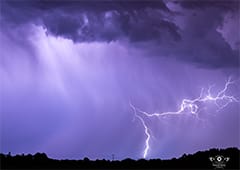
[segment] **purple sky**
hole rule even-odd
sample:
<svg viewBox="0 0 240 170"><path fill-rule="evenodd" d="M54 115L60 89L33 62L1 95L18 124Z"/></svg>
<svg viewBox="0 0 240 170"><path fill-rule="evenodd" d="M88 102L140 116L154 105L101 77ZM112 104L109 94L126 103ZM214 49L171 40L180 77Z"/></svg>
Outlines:
<svg viewBox="0 0 240 170"><path fill-rule="evenodd" d="M215 84L213 93L222 88L230 75L236 82L228 89L227 93L240 99L239 53L240 41L239 0L173 1L131 1L50 1L38 0L34 1L0 0L0 121L0 152L25 153L45 152L52 158L80 159L86 157L93 159L111 159L113 153L116 159L123 159L127 157L137 159L142 157L146 137L141 122L135 118L129 102L149 113L172 111L177 110L183 98L193 99L199 96L202 87L206 88L210 85ZM240 147L240 130L239 103L232 102L218 113L211 103L205 105L200 114L206 121L203 123L192 117L186 116L176 117L165 120L151 119L145 119L153 134L150 143L151 147L147 158L159 158L163 159L181 156L184 153L190 153L215 147Z"/></svg>

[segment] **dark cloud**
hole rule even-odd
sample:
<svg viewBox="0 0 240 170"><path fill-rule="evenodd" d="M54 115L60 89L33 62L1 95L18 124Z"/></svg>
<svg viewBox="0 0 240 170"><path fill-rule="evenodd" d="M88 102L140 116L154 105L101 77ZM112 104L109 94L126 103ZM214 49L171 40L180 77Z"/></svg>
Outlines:
<svg viewBox="0 0 240 170"><path fill-rule="evenodd" d="M220 9L224 11L237 11L239 10L239 6L240 4L239 0L227 0L229 1L223 0L205 0L201 1L195 0L185 0L183 1L175 1L175 3L179 3L182 7L190 9L200 9L215 8Z"/></svg>
<svg viewBox="0 0 240 170"><path fill-rule="evenodd" d="M63 0L57 1L47 1L43 0L29 1L18 1L12 0L10 1L2 1L2 21L8 23L12 24L17 27L19 24L34 23L43 26L46 30L47 34L64 37L72 40L76 43L80 42L109 42L119 40L128 40L134 46L139 46L139 42L142 49L152 55L157 56L175 57L179 60L190 62L200 66L216 68L223 67L239 67L239 50L233 50L229 44L225 40L222 35L217 29L223 25L225 15L230 12L237 13L239 9L238 2L233 0L227 1L179 1L173 2L183 7L182 11L175 13L173 9L169 9L163 1L91 1L67 1ZM178 22L178 16L182 16L184 28Z"/></svg>
<svg viewBox="0 0 240 170"><path fill-rule="evenodd" d="M3 13L6 18L16 23L23 22L41 22L47 30L47 32L56 36L61 36L72 39L73 41L80 42L105 41L113 41L127 36L132 41L141 41L158 39L166 32L170 32L170 38L175 39L181 38L178 34L176 25L167 21L162 17L160 12L158 13L157 24L155 16L154 21L147 10L160 10L168 13L169 11L165 4L161 1L139 1L141 2L133 1L129 2L125 1L53 1L5 1L4 6Z"/></svg>
<svg viewBox="0 0 240 170"><path fill-rule="evenodd" d="M125 11L142 10L147 8L156 9L161 9L167 11L169 11L165 4L161 0L153 1L144 0L138 1L116 0L106 0L100 1L96 0L80 1L73 1L59 0L55 1L43 0L34 0L36 1L28 0L24 0L20 1L16 0L13 0L9 1L4 1L11 5L17 7L28 7L37 9L48 10L59 8L65 9L66 10L70 12L73 12L78 11L76 12L82 11L87 12L85 11L94 12L104 12L112 10L121 11Z"/></svg>
<svg viewBox="0 0 240 170"><path fill-rule="evenodd" d="M179 32L182 41L169 43L167 37L164 41L168 43L156 44L151 44L152 55L157 55L175 58L179 60L190 62L200 67L215 68L219 68L223 67L227 68L232 67L239 67L240 62L239 49L232 49L230 45L224 38L222 34L218 30L223 24L225 16L230 13L233 15L239 15L238 11L235 9L239 6L233 6L237 4L236 1L230 1L230 4L222 1L203 1L180 1L181 6L185 7L179 11L179 13L174 22L181 28ZM239 26L239 20L236 20L237 24L235 24ZM240 37L238 31L235 36Z"/></svg>

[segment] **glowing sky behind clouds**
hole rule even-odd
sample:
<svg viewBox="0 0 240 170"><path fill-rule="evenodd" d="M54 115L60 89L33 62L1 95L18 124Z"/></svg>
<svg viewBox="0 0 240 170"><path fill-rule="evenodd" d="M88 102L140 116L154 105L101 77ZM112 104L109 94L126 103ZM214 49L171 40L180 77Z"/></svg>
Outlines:
<svg viewBox="0 0 240 170"><path fill-rule="evenodd" d="M239 8L235 8L237 1L231 1L232 6L224 3L205 3L196 4L189 0L182 3L174 3L170 1L149 1L133 2L127 5L125 1L94 2L74 1L74 4L63 1L57 3L41 1L9 1L1 0L0 58L0 106L1 128L1 152L24 153L46 152L52 158L69 158L79 159L86 156L93 159L100 158L111 159L113 153L118 160L128 157L135 158L142 157L145 137L141 123L134 118L134 114L129 106L129 100L144 111L152 112L175 111L183 98L193 98L198 97L202 87L207 87L212 84L216 84L216 90L221 89L229 75L237 82L230 88L228 93L239 98L239 34L238 29ZM167 121L147 120L151 127L154 137L150 142L152 147L149 152L149 157L170 158L213 147L239 147L239 103L232 103L225 109L215 115L211 104L203 114L208 123L202 123L191 117L172 118Z"/></svg>

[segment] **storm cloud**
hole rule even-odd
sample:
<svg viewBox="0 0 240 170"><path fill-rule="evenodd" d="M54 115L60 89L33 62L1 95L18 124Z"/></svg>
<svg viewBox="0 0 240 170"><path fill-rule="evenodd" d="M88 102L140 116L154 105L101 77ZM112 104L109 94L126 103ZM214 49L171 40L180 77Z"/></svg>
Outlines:
<svg viewBox="0 0 240 170"><path fill-rule="evenodd" d="M104 42L119 41L131 43L133 47L145 48L149 56L172 57L182 61L192 62L201 67L217 68L222 67L239 67L239 48L232 49L230 45L223 36L223 33L219 31L224 25L226 15L239 15L238 2L233 0L229 2L221 1L212 1L200 3L199 2L187 1L174 2L170 1L133 1L129 2L125 1L72 1L69 3L65 1L3 1L2 6L2 21L11 23L16 25L27 23L34 23L45 28L47 33L55 36L59 36L70 39L75 43L88 42ZM239 27L239 20L236 20L236 27ZM235 36L239 37L239 32L235 32ZM234 42L235 44L240 42Z"/></svg>

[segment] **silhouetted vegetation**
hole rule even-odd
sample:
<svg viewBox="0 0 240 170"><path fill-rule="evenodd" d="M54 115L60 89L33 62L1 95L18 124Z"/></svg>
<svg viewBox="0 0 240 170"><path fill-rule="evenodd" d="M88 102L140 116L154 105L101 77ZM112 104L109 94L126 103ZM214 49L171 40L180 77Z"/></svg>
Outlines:
<svg viewBox="0 0 240 170"><path fill-rule="evenodd" d="M215 169L208 157L215 157L216 155L220 155L231 158L226 163L226 167L223 169L240 169L239 163L240 157L240 150L237 148L228 148L226 149L211 149L207 151L200 151L194 154L184 155L179 158L178 159L174 158L170 160L152 159L148 160L143 159L135 160L128 158L121 161L115 160L89 160L87 157L82 160L57 160L48 158L46 154L42 153L37 153L34 155L21 155L11 156L11 154L0 154L1 164L1 169L46 169L88 169L116 169L124 169L128 168L135 169L162 169L167 168L182 169Z"/></svg>

